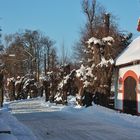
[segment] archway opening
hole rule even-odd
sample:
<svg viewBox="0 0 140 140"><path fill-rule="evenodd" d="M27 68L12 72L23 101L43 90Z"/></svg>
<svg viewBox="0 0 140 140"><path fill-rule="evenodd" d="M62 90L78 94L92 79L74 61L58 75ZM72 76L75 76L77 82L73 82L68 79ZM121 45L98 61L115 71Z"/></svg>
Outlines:
<svg viewBox="0 0 140 140"><path fill-rule="evenodd" d="M133 115L137 114L137 106L136 93L137 95L136 89L137 83L135 79L131 76L128 76L124 81L124 94L123 109L125 113L128 113Z"/></svg>

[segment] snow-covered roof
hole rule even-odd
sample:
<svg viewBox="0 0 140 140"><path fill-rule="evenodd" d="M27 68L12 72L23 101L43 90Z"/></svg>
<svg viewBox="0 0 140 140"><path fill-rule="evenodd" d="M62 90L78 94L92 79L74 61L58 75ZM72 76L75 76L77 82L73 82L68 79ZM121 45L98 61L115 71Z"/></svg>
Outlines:
<svg viewBox="0 0 140 140"><path fill-rule="evenodd" d="M116 60L115 66L116 64L116 66L132 62L138 60L140 60L140 36L138 37L132 41L129 45L120 55Z"/></svg>

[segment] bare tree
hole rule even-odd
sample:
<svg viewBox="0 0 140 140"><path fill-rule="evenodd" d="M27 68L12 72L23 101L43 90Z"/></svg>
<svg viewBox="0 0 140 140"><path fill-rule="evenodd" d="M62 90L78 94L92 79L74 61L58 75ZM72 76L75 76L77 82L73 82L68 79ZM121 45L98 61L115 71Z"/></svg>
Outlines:
<svg viewBox="0 0 140 140"><path fill-rule="evenodd" d="M64 65L63 66L68 64L69 62L70 64L70 59L68 54L68 50L66 46L65 47L65 43L64 40L63 40L61 48L60 62L60 65Z"/></svg>
<svg viewBox="0 0 140 140"><path fill-rule="evenodd" d="M36 77L39 81L39 75L42 68L44 64L43 59L44 59L44 55L46 52L47 56L48 68L50 67L50 57L51 51L53 48L54 41L50 40L48 36L43 35L40 31L36 31L26 30L25 31L20 33L20 32L14 34L8 35L5 37L6 47L7 59L6 64L8 71L10 71L10 65L7 64L8 63L13 62L13 64L17 66L20 69L16 69L18 74L20 73L20 75L24 75L28 72L32 73L33 75L34 71L36 73ZM15 54L15 58L9 58L8 54ZM14 74L10 72L10 76ZM9 69L8 67L9 65ZM16 68L15 66L14 68Z"/></svg>
<svg viewBox="0 0 140 140"><path fill-rule="evenodd" d="M93 34L93 30L94 32L93 27L95 14L96 8L96 0L92 0L91 4L90 5L90 1L86 0L84 0L82 4L82 8L85 15L86 15L88 23L87 21L87 23L89 30L89 32L92 36Z"/></svg>
<svg viewBox="0 0 140 140"><path fill-rule="evenodd" d="M55 48L52 48L50 54L50 68L51 70L55 70L58 64L58 59L57 55L56 50Z"/></svg>
<svg viewBox="0 0 140 140"><path fill-rule="evenodd" d="M46 69L45 73L46 71L50 71L51 69L51 62L52 60L50 59L57 59L56 56L58 55L53 55L54 52L55 54L55 48L54 47L55 41L51 40L49 37L45 36L44 37L43 36L41 40L43 48L42 50L43 52L42 53L44 56L44 71ZM55 58L50 58L53 56Z"/></svg>
<svg viewBox="0 0 140 140"><path fill-rule="evenodd" d="M80 38L79 42L75 43L74 48L74 55L77 54L75 55L79 58L86 63L87 55L87 54L82 52L84 51L86 44L87 46L86 41L93 36L101 38L103 35L102 36L103 32L103 29L102 31L103 25L103 13L105 13L105 11L104 7L100 4L95 1L97 0L83 0L82 3L82 9L84 16L85 14L86 19L87 19L84 27L82 29L81 27L80 34ZM77 61L77 58L76 59Z"/></svg>

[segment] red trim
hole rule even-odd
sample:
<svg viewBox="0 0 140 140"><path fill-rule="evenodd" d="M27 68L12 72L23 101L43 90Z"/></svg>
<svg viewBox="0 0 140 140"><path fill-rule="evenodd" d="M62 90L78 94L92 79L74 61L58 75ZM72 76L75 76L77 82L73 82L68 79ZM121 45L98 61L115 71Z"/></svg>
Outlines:
<svg viewBox="0 0 140 140"><path fill-rule="evenodd" d="M133 70L129 70L124 74L123 78L123 82L124 84L124 80L129 76L133 77L138 83L138 77L135 72L131 71Z"/></svg>
<svg viewBox="0 0 140 140"><path fill-rule="evenodd" d="M136 81L137 86L139 82L139 79L137 75L134 71L130 70L129 70L124 74L123 79L123 83L122 92L123 96L121 97L123 97L122 101L124 101L124 83L125 79L129 76L133 77ZM138 88L136 87L137 88L136 91L136 96L137 108L136 111L137 109L137 114L139 114L138 109ZM124 108L123 103L125 102L122 102L122 105ZM123 111L124 113L124 109L123 107Z"/></svg>
<svg viewBox="0 0 140 140"><path fill-rule="evenodd" d="M122 84L123 82L123 80L120 76L119 80L119 84Z"/></svg>
<svg viewBox="0 0 140 140"><path fill-rule="evenodd" d="M124 93L123 92L122 88L121 91L119 88L118 92L120 93Z"/></svg>
<svg viewBox="0 0 140 140"><path fill-rule="evenodd" d="M140 90L137 89L137 92L140 93Z"/></svg>
<svg viewBox="0 0 140 140"><path fill-rule="evenodd" d="M140 83L140 75L139 77L139 85Z"/></svg>

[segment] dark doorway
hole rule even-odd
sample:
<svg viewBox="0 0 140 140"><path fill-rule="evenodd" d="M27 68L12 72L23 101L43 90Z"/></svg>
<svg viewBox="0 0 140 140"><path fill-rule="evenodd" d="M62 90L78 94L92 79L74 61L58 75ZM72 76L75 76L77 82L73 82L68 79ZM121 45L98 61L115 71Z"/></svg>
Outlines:
<svg viewBox="0 0 140 140"><path fill-rule="evenodd" d="M133 77L129 76L125 79L124 84L124 100L123 104L124 112L127 113L134 115L137 114L137 109L136 94L136 81Z"/></svg>

